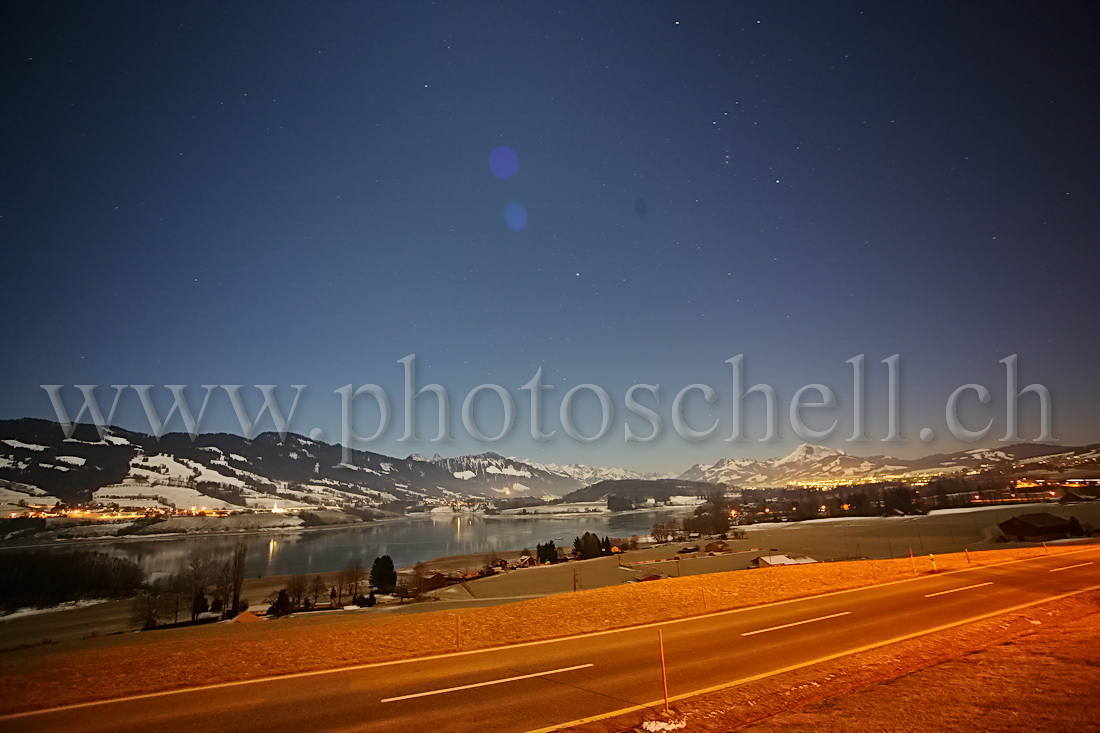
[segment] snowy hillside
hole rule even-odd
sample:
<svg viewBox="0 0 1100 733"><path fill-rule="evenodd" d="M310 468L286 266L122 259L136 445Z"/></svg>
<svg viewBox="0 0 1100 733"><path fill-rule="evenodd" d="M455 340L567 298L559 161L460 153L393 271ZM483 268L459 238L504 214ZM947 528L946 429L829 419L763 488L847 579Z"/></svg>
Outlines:
<svg viewBox="0 0 1100 733"><path fill-rule="evenodd" d="M1096 446L1077 448L1056 447L1029 443L993 448L976 448L949 454L938 454L914 460L909 460L880 456L856 456L829 447L807 444L798 445L789 455L767 459L720 459L712 465L696 464L679 477L685 480L730 484L746 487L763 486L776 487L791 484L850 480L864 481L890 477L936 475L997 468L1008 470L1025 470L1034 466L1063 469L1095 460Z"/></svg>

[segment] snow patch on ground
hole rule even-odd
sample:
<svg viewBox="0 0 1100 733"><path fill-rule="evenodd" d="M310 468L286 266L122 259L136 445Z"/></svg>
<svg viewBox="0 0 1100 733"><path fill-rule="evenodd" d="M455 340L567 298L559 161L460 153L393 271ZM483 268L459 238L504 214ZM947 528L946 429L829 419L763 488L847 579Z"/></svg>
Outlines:
<svg viewBox="0 0 1100 733"><path fill-rule="evenodd" d="M0 502L16 504L21 500L34 500L29 503L45 505L52 505L58 503L58 499L35 487L38 493L21 492L5 487L0 487Z"/></svg>
<svg viewBox="0 0 1100 733"><path fill-rule="evenodd" d="M990 510L999 510L1013 509L1025 513L1039 511L1044 511L1050 507L1049 503L1036 502L1036 503L1002 504L952 508L931 510L928 515L939 515L963 513Z"/></svg>
<svg viewBox="0 0 1100 733"><path fill-rule="evenodd" d="M151 484L155 484L160 480L167 478L182 480L208 481L244 488L247 484L235 476L226 475L213 470L199 463L185 459L178 459L167 455L160 454L151 456L138 456L132 460L129 478L142 476Z"/></svg>
<svg viewBox="0 0 1100 733"><path fill-rule="evenodd" d="M74 456L63 455L61 456L56 456L55 460L70 464L76 466L83 466L86 462L86 458Z"/></svg>
<svg viewBox="0 0 1100 733"><path fill-rule="evenodd" d="M239 508L222 500L205 495L194 489L185 487L129 483L104 486L93 492L93 500L105 503L117 503L127 506L138 506L156 508L174 506L178 509L204 508L211 509Z"/></svg>
<svg viewBox="0 0 1100 733"><path fill-rule="evenodd" d="M531 473L526 470L521 470L506 466L498 468L498 467L490 465L485 468L486 473L500 474L527 478L531 478Z"/></svg>
<svg viewBox="0 0 1100 733"><path fill-rule="evenodd" d="M884 518L893 519L898 519L902 517L885 517L877 516L858 516L836 517L825 517L817 519L809 519L798 522L792 522L789 524L817 524L841 522L867 520L875 520ZM764 523L770 525L773 523Z"/></svg>
<svg viewBox="0 0 1100 733"><path fill-rule="evenodd" d="M571 515L582 514L609 513L606 502L601 500L592 502L580 502L569 504L545 505L514 509L508 509L501 512L502 515L561 515L566 514Z"/></svg>
<svg viewBox="0 0 1100 733"><path fill-rule="evenodd" d="M229 517L173 517L161 522L146 527L136 534L143 535L188 532L205 532L292 529L301 527L304 520L293 516L266 514L243 514Z"/></svg>
<svg viewBox="0 0 1100 733"><path fill-rule="evenodd" d="M13 439L4 439L2 442L14 448L20 448L28 450L39 451L45 450L48 447L42 445L27 443Z"/></svg>
<svg viewBox="0 0 1100 733"><path fill-rule="evenodd" d="M22 608L6 615L0 616L0 622L22 617L65 610L76 609L109 602L109 599L89 599L62 603L55 606L43 608Z"/></svg>
<svg viewBox="0 0 1100 733"><path fill-rule="evenodd" d="M670 496L668 502L675 506L694 506L703 503L704 500L695 496Z"/></svg>

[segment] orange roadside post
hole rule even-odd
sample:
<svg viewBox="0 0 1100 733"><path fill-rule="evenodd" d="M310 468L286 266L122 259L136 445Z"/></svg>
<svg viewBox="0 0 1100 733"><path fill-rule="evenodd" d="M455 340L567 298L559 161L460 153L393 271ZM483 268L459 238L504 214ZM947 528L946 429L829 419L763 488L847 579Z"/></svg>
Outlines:
<svg viewBox="0 0 1100 733"><path fill-rule="evenodd" d="M667 674L664 651L663 640L663 631L659 629L658 631L660 654L662 676L664 700L664 712L669 713Z"/></svg>

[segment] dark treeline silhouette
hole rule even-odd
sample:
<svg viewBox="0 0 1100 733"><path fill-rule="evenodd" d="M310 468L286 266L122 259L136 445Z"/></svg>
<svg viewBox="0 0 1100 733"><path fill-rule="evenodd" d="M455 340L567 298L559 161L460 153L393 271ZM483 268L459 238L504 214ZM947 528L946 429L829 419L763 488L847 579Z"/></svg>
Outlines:
<svg viewBox="0 0 1100 733"><path fill-rule="evenodd" d="M46 607L65 602L86 599L131 597L145 581L145 574L141 567L132 561L97 552L74 551L70 552L32 551L19 554L17 560L10 558L0 565L0 610L9 611L22 607Z"/></svg>
<svg viewBox="0 0 1100 733"><path fill-rule="evenodd" d="M332 576L334 583L330 587L323 576L317 575L312 578L303 574L289 576L285 586L271 594L266 600L270 604L267 613L272 616L281 616L300 611L312 611L320 608L337 609L343 607L345 600L361 607L373 607L377 602L376 593L415 597L419 594L426 571L422 563L418 563L411 578L407 578L405 584L400 584L392 559L388 554L375 558L369 572L359 558L350 558L343 568ZM327 606L320 605L327 600Z"/></svg>
<svg viewBox="0 0 1100 733"><path fill-rule="evenodd" d="M573 543L573 554L577 557L584 559L594 558L611 554L611 541L609 537L600 538L595 534L586 531L583 535L575 537Z"/></svg>
<svg viewBox="0 0 1100 733"><path fill-rule="evenodd" d="M553 540L544 544L540 543L536 545L536 558L539 564L549 563L553 564L558 562L558 550Z"/></svg>

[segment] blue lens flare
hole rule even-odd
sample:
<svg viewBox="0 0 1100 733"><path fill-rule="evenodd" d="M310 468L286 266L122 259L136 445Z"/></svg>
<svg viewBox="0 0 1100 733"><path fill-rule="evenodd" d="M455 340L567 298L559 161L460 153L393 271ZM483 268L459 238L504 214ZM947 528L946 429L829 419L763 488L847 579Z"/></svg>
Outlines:
<svg viewBox="0 0 1100 733"><path fill-rule="evenodd" d="M515 176L519 168L519 164L518 157L513 149L509 147L504 146L493 149L489 156L489 166L492 173L497 178L506 180Z"/></svg>

